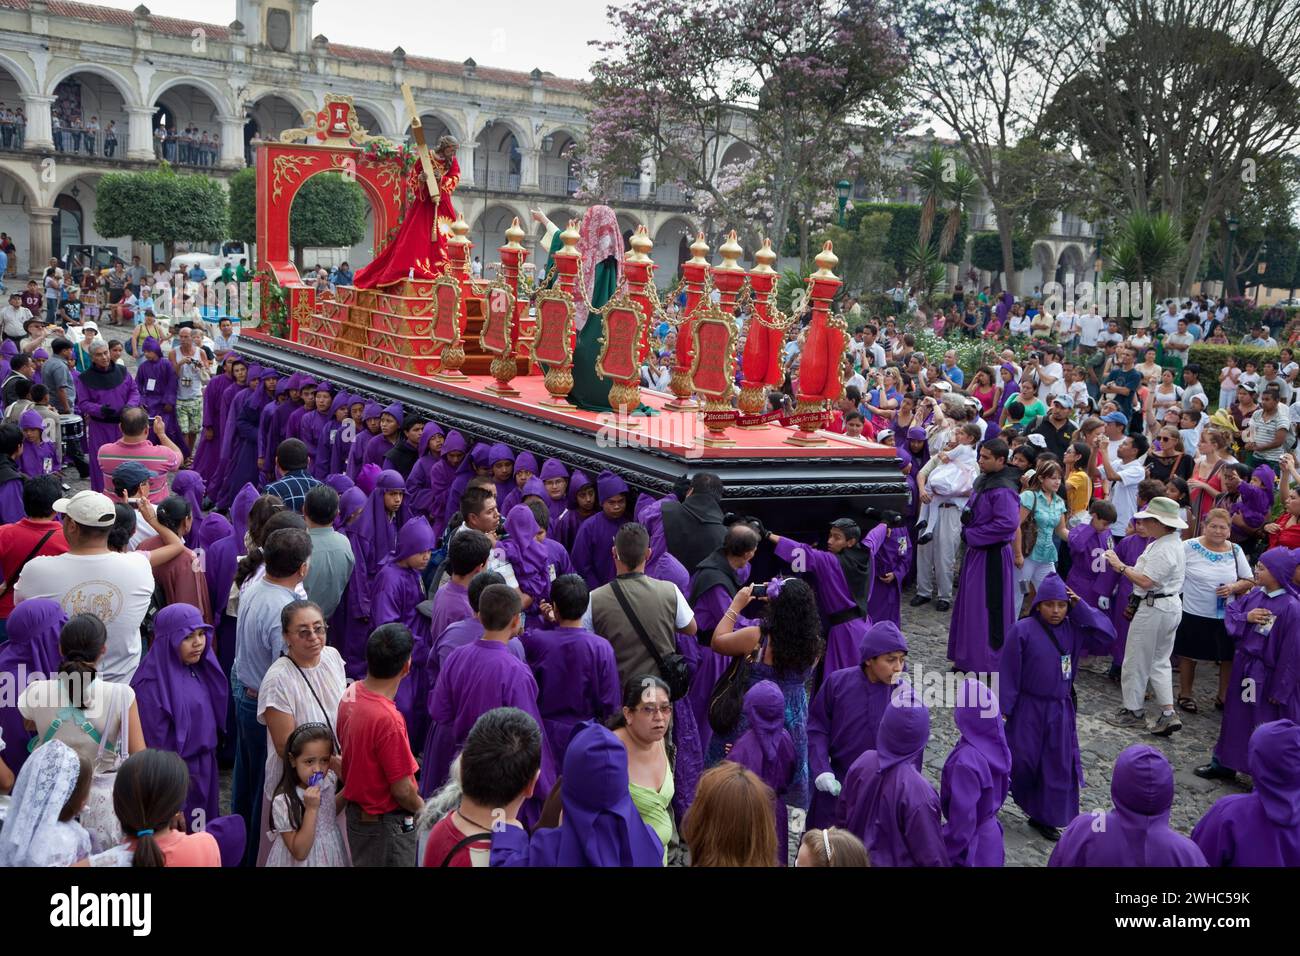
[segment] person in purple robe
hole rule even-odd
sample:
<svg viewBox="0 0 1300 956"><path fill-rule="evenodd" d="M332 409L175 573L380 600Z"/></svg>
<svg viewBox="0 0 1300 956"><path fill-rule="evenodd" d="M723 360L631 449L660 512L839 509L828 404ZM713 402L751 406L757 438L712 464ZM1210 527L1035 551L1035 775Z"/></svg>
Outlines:
<svg viewBox="0 0 1300 956"><path fill-rule="evenodd" d="M563 766L562 811L560 827L529 832L520 826L510 825L493 831L490 865L506 867L662 867L665 850L656 832L642 819L630 795L626 746L608 729L593 721L580 727L569 742Z"/></svg>
<svg viewBox="0 0 1300 956"><path fill-rule="evenodd" d="M202 406L203 412L202 419L203 431L191 466L210 484L217 468L220 439L220 414L221 400L224 392L235 385L233 366L240 357L233 350L223 358L221 369L203 388Z"/></svg>
<svg viewBox="0 0 1300 956"><path fill-rule="evenodd" d="M870 624L867 608L873 574L874 554L884 539L887 529L883 524L872 530L865 539L856 521L842 517L831 523L826 550L817 549L794 540L769 534L767 538L774 543L777 558L804 571L816 593L818 607L826 621L826 649L823 661L823 674L829 674L842 668L855 666L860 658L860 646Z"/></svg>
<svg viewBox="0 0 1300 956"><path fill-rule="evenodd" d="M299 394L299 401L296 407L289 412L284 424L281 429L281 440L291 437L299 437L300 423L305 416L315 410L315 393L320 383L314 378L307 375L300 379Z"/></svg>
<svg viewBox="0 0 1300 956"><path fill-rule="evenodd" d="M303 373L293 373L286 379L282 379L278 388L278 392L282 390L285 397L284 402L277 401L273 414L273 418L267 438L266 447L272 450L272 456L282 440L288 436L286 429L289 420L294 413L302 407L301 390L302 382L308 377ZM268 472L274 481L274 464L272 460L269 464Z"/></svg>
<svg viewBox="0 0 1300 956"><path fill-rule="evenodd" d="M230 508L229 513L230 522L236 542L237 554L242 555L247 553L248 547L247 538L251 509L261 495L258 489L251 483L247 483L240 490Z"/></svg>
<svg viewBox="0 0 1300 956"><path fill-rule="evenodd" d="M442 444L439 459L429 468L429 484L427 514L436 537L441 540L447 525L447 507L451 487L458 477L471 475L473 470L472 463L467 460L467 441L460 432L453 429L448 432Z"/></svg>
<svg viewBox="0 0 1300 956"><path fill-rule="evenodd" d="M563 574L575 574L576 572L568 553L558 542L549 537L550 515L544 503L531 501L528 505L538 525L541 542L547 550L549 558L549 569L548 574L552 581Z"/></svg>
<svg viewBox="0 0 1300 956"><path fill-rule="evenodd" d="M569 481L566 510L553 528L551 536L558 540L572 555L575 539L580 528L597 510L597 491L594 483L583 471L575 470Z"/></svg>
<svg viewBox="0 0 1300 956"><path fill-rule="evenodd" d="M788 811L785 799L797 769L795 745L785 725L784 695L773 681L763 680L753 685L745 694L743 704L748 730L735 742L726 759L748 768L772 790L777 839L777 865L784 866L787 858L788 838Z"/></svg>
<svg viewBox="0 0 1300 956"><path fill-rule="evenodd" d="M151 336L144 339L141 345L142 360L137 365L135 379L141 402L151 417L161 416L165 422L167 435L187 458L191 452L180 430L175 408L179 381L170 359L164 358L162 346L156 338Z"/></svg>
<svg viewBox="0 0 1300 956"><path fill-rule="evenodd" d="M1107 615L1085 604L1053 571L1038 588L1028 616L1014 624L1000 658L1000 700L1006 720L1006 736L1012 753L1011 790L1014 801L1028 814L1030 826L1051 840L1059 839L1059 829L1077 816L1083 775L1078 742L1073 688L1079 660L1087 652L1104 653L1114 642L1114 630Z"/></svg>
<svg viewBox="0 0 1300 956"><path fill-rule="evenodd" d="M1259 725L1279 719L1279 692L1275 680L1275 669L1285 646L1300 639L1300 592L1293 581L1299 563L1296 553L1284 546L1265 551L1256 565L1256 588L1229 601L1225 609L1224 626L1235 645L1228 692L1225 696L1220 732L1210 764L1195 769L1197 776L1213 779L1229 779L1248 768L1251 735Z"/></svg>
<svg viewBox="0 0 1300 956"><path fill-rule="evenodd" d="M1116 760L1111 783L1113 806L1108 809L1082 813L1065 829L1048 862L1048 867L1202 867L1207 865L1205 856L1195 842L1169 827L1169 818L1174 796L1174 778L1172 766L1160 751L1148 745L1134 744L1125 749Z"/></svg>
<svg viewBox="0 0 1300 956"><path fill-rule="evenodd" d="M381 418L384 408L376 402L371 401L364 404L362 426L358 428L349 455L346 472L354 481L363 464L365 450L369 442L380 434Z"/></svg>
<svg viewBox="0 0 1300 956"><path fill-rule="evenodd" d="M427 711L424 702L427 686L424 680L424 662L432 641L429 619L417 610L424 597L422 574L437 543L425 518L415 517L405 523L398 533L394 551L384 558L373 584L369 626L373 629L389 623L402 623L411 633L414 641L411 659L413 672L399 686L395 704L406 720L408 732L413 749L421 747L427 727Z"/></svg>
<svg viewBox="0 0 1300 956"><path fill-rule="evenodd" d="M1262 724L1252 732L1249 747L1249 770L1253 784L1253 792L1221 797L1192 829L1191 838L1202 851L1209 867L1300 867L1300 725L1286 718Z"/></svg>
<svg viewBox="0 0 1300 956"><path fill-rule="evenodd" d="M222 868L236 867L241 866L247 841L247 828L242 816L238 814L227 814L208 821L205 831L211 834L218 844Z"/></svg>
<svg viewBox="0 0 1300 956"><path fill-rule="evenodd" d="M362 466L355 477L355 486L368 496L374 489L379 476L383 470L377 465L368 463Z"/></svg>
<svg viewBox="0 0 1300 956"><path fill-rule="evenodd" d="M307 446L311 460L309 474L321 481L328 473L329 460L322 460L321 451L322 436L335 421L331 412L338 389L331 383L323 381L318 384L314 394L314 407L306 411L298 423L296 436L290 435L284 437L298 437Z"/></svg>
<svg viewBox="0 0 1300 956"><path fill-rule="evenodd" d="M553 766L561 766L574 728L588 720L604 720L620 712L621 698L616 661L609 641L583 628L582 619L588 605L589 591L580 575L566 574L552 582L550 602L555 620L554 627L526 629L521 639L530 665L538 683L538 707Z"/></svg>
<svg viewBox="0 0 1300 956"><path fill-rule="evenodd" d="M997 671L999 657L1008 634L1016 620L1019 605L1012 545L1019 523L1019 471L1008 466L1009 448L1000 438L985 442L979 450L980 474L963 515L961 537L968 547L960 571L958 588L951 619L947 656L958 671L981 673Z"/></svg>
<svg viewBox="0 0 1300 956"><path fill-rule="evenodd" d="M328 475L324 483L333 489L341 496L351 489L355 487L354 481L345 474L339 473Z"/></svg>
<svg viewBox="0 0 1300 956"><path fill-rule="evenodd" d="M213 638L215 645L213 651L224 675L229 678L233 668L236 649L236 618L227 612L233 583L236 575L238 560L244 549L243 540L224 516L214 512L206 517L198 543L198 554L203 565L215 627ZM218 759L222 766L232 766L235 758L235 737L236 725L234 708L229 708L225 721L221 727L221 741ZM245 523L247 519L247 506L243 510ZM244 503L237 499L236 508Z"/></svg>
<svg viewBox="0 0 1300 956"><path fill-rule="evenodd" d="M209 496L215 502L219 501L224 492L231 463L231 452L235 438L233 414L235 404L249 389L251 374L260 371L260 366L248 364L244 359L237 359L232 367L234 384L223 392L217 412L219 417L217 461L212 474L208 476Z"/></svg>
<svg viewBox="0 0 1300 956"><path fill-rule="evenodd" d="M953 716L961 737L947 758L941 773L940 803L945 819L943 835L951 865L959 867L1002 867L1005 859L1003 832L997 816L1009 791L1012 756L1007 743L999 703L993 691L980 681L969 677L961 684Z"/></svg>
<svg viewBox="0 0 1300 956"><path fill-rule="evenodd" d="M392 552L397 542L398 533L411 517L405 498L405 480L397 472L383 471L379 475L360 515L345 531L353 546L355 561L352 580L357 582L358 588L348 590L361 600L349 609L367 639L372 628L367 622L371 613L375 579L384 561Z"/></svg>
<svg viewBox="0 0 1300 956"><path fill-rule="evenodd" d="M375 464L382 468L386 468L385 459L389 452L393 450L402 439L402 424L405 418L405 411L400 402L395 402L384 408L380 415L380 433L369 440L361 457L361 464Z"/></svg>
<svg viewBox="0 0 1300 956"><path fill-rule="evenodd" d="M850 767L866 751L875 749L879 724L900 674L904 672L908 645L899 627L891 622L875 622L861 641L861 664L835 671L827 676L810 704L807 727L809 771L814 787L807 828L833 827L840 815L838 798Z"/></svg>
<svg viewBox="0 0 1300 956"><path fill-rule="evenodd" d="M218 509L223 510L229 507L238 491L247 483L257 484L259 478L258 455L258 436L262 410L272 402L279 375L278 370L268 367L262 369L259 374L249 376L250 387L234 401L232 420L234 435L231 450L231 459L222 493L216 502Z"/></svg>
<svg viewBox="0 0 1300 956"><path fill-rule="evenodd" d="M456 523L453 519L457 517L461 498L469 483L474 477L490 477L491 471L489 462L490 446L477 442L468 453L469 468L461 469L452 481L445 504L444 525L448 527L454 527Z"/></svg>
<svg viewBox="0 0 1300 956"><path fill-rule="evenodd" d="M141 405L138 387L124 367L111 362L107 345L92 345L92 365L75 380L77 411L86 419L86 438L90 472L90 486L93 491L104 491L105 481L98 460L98 451L101 446L117 441L120 436L119 425L122 411L127 407Z"/></svg>
<svg viewBox="0 0 1300 956"><path fill-rule="evenodd" d="M1113 682L1119 683L1130 623L1124 612L1135 587L1126 575L1122 575L1107 564L1097 580L1098 608L1108 615L1117 637L1109 651L1112 661L1108 676ZM1152 539L1133 532L1117 540L1114 547L1116 554L1126 566L1133 567ZM1139 499L1139 508L1144 504Z"/></svg>
<svg viewBox="0 0 1300 956"><path fill-rule="evenodd" d="M897 625L901 625L901 599L903 584L913 563L914 550L907 519L897 512L887 511L882 514L888 530L877 553L874 568L874 578L867 604L869 618L872 622L889 621Z"/></svg>
<svg viewBox="0 0 1300 956"><path fill-rule="evenodd" d="M562 463L556 459L552 458L546 460L542 465L539 476L547 493L546 501L551 517L552 528L566 510L569 478L569 472Z"/></svg>
<svg viewBox="0 0 1300 956"><path fill-rule="evenodd" d="M202 476L193 470L182 470L177 472L172 481L172 493L182 497L189 503L192 519L191 529L185 538L186 547L193 549L197 546L204 522L208 519L201 507L206 487Z"/></svg>
<svg viewBox="0 0 1300 956"><path fill-rule="evenodd" d="M312 451L312 475L322 481L330 474L339 473L345 466L351 442L346 439L351 430L348 415L351 396L340 390L332 399L324 420L317 444Z"/></svg>
<svg viewBox="0 0 1300 956"><path fill-rule="evenodd" d="M713 732L707 718L714 687L734 659L713 650L710 645L715 632L739 590L749 582L750 566L759 546L759 533L750 525L738 522L729 527L722 546L699 563L683 591L693 609L697 626L695 645L687 656L692 665L692 682L686 698L694 713L703 749L706 753ZM758 622L742 616L736 627L749 626Z"/></svg>
<svg viewBox="0 0 1300 956"><path fill-rule="evenodd" d="M1108 570L1108 566L1101 557L1116 544L1111 532L1111 526L1116 519L1116 512L1113 504L1103 499L1095 499L1089 505L1090 520L1069 530L1067 544L1071 559L1070 569L1065 580L1066 586L1092 607L1097 608L1103 592L1108 596L1112 592L1104 592L1100 588L1104 570Z"/></svg>
<svg viewBox="0 0 1300 956"><path fill-rule="evenodd" d="M533 479L540 481L537 477L539 471L536 457L530 452L525 451L516 456L513 466L514 470L514 480L513 485L507 493L503 503L499 502L500 509L504 515L516 504L522 503L522 499L525 492L525 486ZM543 493L543 500L547 499L542 485Z"/></svg>
<svg viewBox="0 0 1300 956"><path fill-rule="evenodd" d="M18 698L29 683L57 673L62 659L59 643L60 632L67 621L67 615L56 601L43 598L32 598L15 605L7 621L7 640L0 644L0 685L9 689L0 699L0 735L6 746L0 757L16 777L29 755L27 744L33 734L24 727L24 719L17 705Z"/></svg>
<svg viewBox="0 0 1300 956"><path fill-rule="evenodd" d="M273 401L264 405L259 422L257 450L259 466L259 484L264 485L274 480L274 457L280 441L277 422L279 413L288 403L291 379L282 377L278 381Z"/></svg>
<svg viewBox="0 0 1300 956"><path fill-rule="evenodd" d="M605 470L597 478L597 495L601 510L582 523L569 550L576 570L593 590L613 580L616 575L612 550L614 537L620 527L628 522L628 506L629 490L625 480Z"/></svg>
<svg viewBox="0 0 1300 956"><path fill-rule="evenodd" d="M505 517L506 536L497 546L512 568L521 594L526 597L526 626L539 626L541 619L541 603L549 601L551 580L549 573L551 562L550 553L542 541L536 540L540 530L531 508L519 503Z"/></svg>
<svg viewBox="0 0 1300 956"><path fill-rule="evenodd" d="M496 487L496 495L499 507L502 505L511 492L517 487L513 478L514 470L514 453L507 444L497 443L491 446L489 452L489 464Z"/></svg>
<svg viewBox="0 0 1300 956"><path fill-rule="evenodd" d="M43 440L45 418L38 412L30 409L20 414L18 424L22 432L22 449L17 464L18 470L27 477L37 477L58 472L58 452L54 444Z"/></svg>
<svg viewBox="0 0 1300 956"><path fill-rule="evenodd" d="M852 765L845 777L838 824L858 836L866 847L873 867L944 867L950 864L942 833L939 795L915 764L929 740L929 713L908 682L896 686L880 720L876 748L865 751Z"/></svg>
<svg viewBox="0 0 1300 956"><path fill-rule="evenodd" d="M417 460L407 476L407 489L412 511L416 514L428 517L433 504L432 487L432 472L440 460L441 450L445 440L443 429L435 422L431 421L424 424L417 448Z"/></svg>
<svg viewBox="0 0 1300 956"><path fill-rule="evenodd" d="M421 787L439 787L445 782L451 762L463 746L470 729L481 714L496 707L518 707L543 726L537 706L538 686L530 668L508 651L506 644L519 629L523 609L518 591L496 583L485 588L480 596L478 617L484 629L483 637L449 653L434 688L431 712L432 760L421 769ZM521 810L521 819L534 824L556 778L543 728L541 771L534 793Z"/></svg>
<svg viewBox="0 0 1300 956"><path fill-rule="evenodd" d="M189 789L183 809L185 828L197 832L219 815L220 790L217 758L218 730L225 727L230 688L212 646L215 628L205 623L199 609L187 604L172 604L159 610L154 622L154 639L132 679L144 736L152 748L174 751L184 759L189 772Z"/></svg>

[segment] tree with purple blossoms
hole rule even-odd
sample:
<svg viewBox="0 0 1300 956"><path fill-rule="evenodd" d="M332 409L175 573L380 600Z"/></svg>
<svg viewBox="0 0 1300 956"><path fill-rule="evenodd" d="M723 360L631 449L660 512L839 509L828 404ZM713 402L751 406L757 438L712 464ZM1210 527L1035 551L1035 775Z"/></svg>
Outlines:
<svg viewBox="0 0 1300 956"><path fill-rule="evenodd" d="M874 0L833 0L827 4L800 0L757 0L742 7L713 0L634 0L606 12L617 38L594 44L599 52L588 93L592 103L587 137L577 156L584 198L599 202L617 194L626 171L652 161L658 183L677 183L688 192L713 233L735 228L751 249L760 236L769 236L779 250L794 217L805 256L815 217L834 196L834 183L843 176L873 178L874 154L850 153L851 145L883 138L866 134L867 129L900 132L905 58L903 45ZM728 149L738 143L748 148L749 161L723 163Z"/></svg>

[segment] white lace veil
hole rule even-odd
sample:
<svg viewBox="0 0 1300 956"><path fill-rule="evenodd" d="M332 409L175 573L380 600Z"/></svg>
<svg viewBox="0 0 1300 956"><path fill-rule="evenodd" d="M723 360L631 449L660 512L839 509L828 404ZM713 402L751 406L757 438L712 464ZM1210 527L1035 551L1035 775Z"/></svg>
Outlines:
<svg viewBox="0 0 1300 956"><path fill-rule="evenodd" d="M24 764L17 779L3 827L0 831L0 867L16 867L38 865L49 857L43 841L57 837L49 828L58 821L60 813L77 786L82 762L73 748L58 740L51 740L35 750Z"/></svg>

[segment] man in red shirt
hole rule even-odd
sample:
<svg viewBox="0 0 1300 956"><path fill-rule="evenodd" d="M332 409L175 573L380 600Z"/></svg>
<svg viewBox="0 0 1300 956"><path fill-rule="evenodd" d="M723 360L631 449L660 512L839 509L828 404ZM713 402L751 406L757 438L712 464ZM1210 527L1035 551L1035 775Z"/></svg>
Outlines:
<svg viewBox="0 0 1300 956"><path fill-rule="evenodd" d="M485 711L471 728L460 756L461 799L457 809L443 817L429 832L422 863L426 867L487 867L489 863L492 830L517 817L523 802L531 796L540 773L542 740L539 726L532 717L518 708L504 707Z"/></svg>
<svg viewBox="0 0 1300 956"><path fill-rule="evenodd" d="M414 820L423 808L414 776L419 767L409 745L405 720L393 704L399 685L410 673L413 638L406 626L394 623L377 628L367 640L367 677L350 685L340 704L338 714L338 736L341 750L348 839L353 867L414 867L418 842Z"/></svg>
<svg viewBox="0 0 1300 956"><path fill-rule="evenodd" d="M57 476L43 475L27 480L23 493L24 518L15 523L0 526L0 573L3 577L3 592L0 596L0 641L5 640L5 624L14 607L13 585L27 561L36 556L59 555L69 551L61 523L53 509L53 503L63 497L62 485Z"/></svg>

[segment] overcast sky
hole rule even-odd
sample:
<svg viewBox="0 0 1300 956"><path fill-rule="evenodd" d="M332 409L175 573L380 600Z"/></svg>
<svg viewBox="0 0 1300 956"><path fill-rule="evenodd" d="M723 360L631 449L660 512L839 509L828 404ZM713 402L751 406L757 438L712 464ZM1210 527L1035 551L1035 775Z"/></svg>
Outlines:
<svg viewBox="0 0 1300 956"><path fill-rule="evenodd" d="M410 0L319 0L312 9L313 36L323 33L330 41L388 51L401 44L409 55L421 55L460 62L471 56L481 65L530 71L535 67L566 77L585 79L595 51L586 44L589 39L607 39L611 33L604 14L610 0L565 0L561 3L513 0L467 0L453 3ZM191 0L143 0L153 14L225 25L237 18L235 0L225 0L197 5ZM103 0L103 5L132 10L142 0Z"/></svg>

